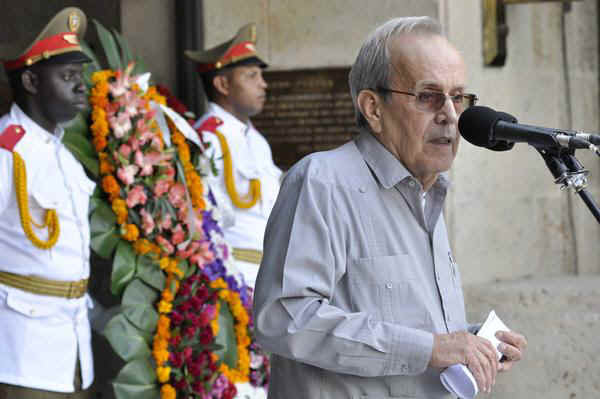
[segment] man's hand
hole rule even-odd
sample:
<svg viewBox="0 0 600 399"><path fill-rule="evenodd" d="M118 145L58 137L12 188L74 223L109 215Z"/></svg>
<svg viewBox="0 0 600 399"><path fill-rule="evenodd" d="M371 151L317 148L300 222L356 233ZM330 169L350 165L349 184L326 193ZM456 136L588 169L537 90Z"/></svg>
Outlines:
<svg viewBox="0 0 600 399"><path fill-rule="evenodd" d="M441 368L445 368L454 364L462 363L467 366L474 376L480 390L489 393L495 382L495 378L500 364L497 358L496 352L490 341L472 334L465 331L461 331L448 334L442 334L434 335L434 342L432 356L429 365L433 367ZM511 356L515 355L514 351L510 350Z"/></svg>
<svg viewBox="0 0 600 399"><path fill-rule="evenodd" d="M505 360L500 364L499 371L507 371L511 369L515 362L520 361L527 344L526 338L522 335L511 331L498 331L496 334L496 338L502 342L497 349L505 356Z"/></svg>

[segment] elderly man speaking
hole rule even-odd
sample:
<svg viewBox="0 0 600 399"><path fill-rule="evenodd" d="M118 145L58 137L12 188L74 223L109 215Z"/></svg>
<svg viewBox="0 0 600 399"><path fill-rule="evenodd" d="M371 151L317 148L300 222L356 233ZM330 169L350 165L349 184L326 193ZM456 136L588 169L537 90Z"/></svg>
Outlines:
<svg viewBox="0 0 600 399"><path fill-rule="evenodd" d="M456 124L459 114L475 102L476 96L465 92L466 69L460 53L442 36L440 25L429 17L393 18L375 30L364 43L351 70L349 78L360 136L335 150L309 155L292 168L286 177L266 229L264 255L255 291L256 334L262 346L273 353L269 399L379 398L413 397L422 398L446 398L450 396L440 382L440 372L447 366L463 363L471 370L481 391L490 392L498 371L509 370L521 357L527 342L522 335L511 332L498 333L499 349L508 359L500 364L490 342L471 333L466 321L460 275L449 244L442 209L449 183L445 172L452 166L460 139Z"/></svg>

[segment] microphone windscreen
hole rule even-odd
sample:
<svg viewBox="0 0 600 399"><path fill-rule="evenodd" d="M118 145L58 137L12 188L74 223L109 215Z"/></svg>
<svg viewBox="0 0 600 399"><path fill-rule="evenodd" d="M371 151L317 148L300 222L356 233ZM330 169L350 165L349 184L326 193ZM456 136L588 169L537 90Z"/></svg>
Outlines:
<svg viewBox="0 0 600 399"><path fill-rule="evenodd" d="M500 117L496 111L488 107L482 106L471 106L459 116L458 126L461 136L474 145L489 148L495 144L492 139L493 135L493 128Z"/></svg>
<svg viewBox="0 0 600 399"><path fill-rule="evenodd" d="M515 143L506 141L492 141L493 145L488 148L491 150L500 152L502 151L506 151L510 150L514 147ZM500 120L512 123L518 123L517 118L510 114L501 111L497 111L498 116L498 120Z"/></svg>

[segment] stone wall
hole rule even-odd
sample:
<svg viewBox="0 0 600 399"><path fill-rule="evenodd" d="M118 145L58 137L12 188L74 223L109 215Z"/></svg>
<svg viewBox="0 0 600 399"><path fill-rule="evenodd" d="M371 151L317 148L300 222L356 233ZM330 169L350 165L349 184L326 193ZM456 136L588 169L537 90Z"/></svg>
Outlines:
<svg viewBox="0 0 600 399"><path fill-rule="evenodd" d="M481 320L493 307L509 326L526 334L530 343L526 358L515 372L499 377L492 398L552 398L599 397L600 386L597 381L600 344L595 335L600 323L600 244L600 228L577 196L559 190L538 154L523 143L506 153L497 153L477 148L463 141L452 172L453 186L446 209L450 233L465 284L467 310L471 321ZM514 114L522 123L599 132L598 0L586 0L574 3L570 12L563 13L562 4L556 2L506 6L509 30L507 65L493 68L483 66L481 30L482 13L481 0L374 0L367 3L361 0L306 1L278 0L241 0L207 1L203 3L204 47L211 47L231 37L241 25L253 21L258 23L258 50L268 58L272 69L279 70L351 65L367 32L391 17L407 15L431 15L441 20L450 38L463 53L470 70L470 88L480 96L482 104ZM160 81L174 79L174 65L168 61L173 48L172 3L158 0L122 0L123 29L132 46L150 61ZM578 158L591 170L590 191L600 203L600 159L578 150Z"/></svg>

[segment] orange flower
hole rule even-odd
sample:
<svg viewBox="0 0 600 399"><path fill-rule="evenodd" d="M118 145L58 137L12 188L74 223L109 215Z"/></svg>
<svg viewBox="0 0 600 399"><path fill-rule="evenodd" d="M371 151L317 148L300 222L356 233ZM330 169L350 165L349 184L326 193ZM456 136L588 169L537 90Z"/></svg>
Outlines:
<svg viewBox="0 0 600 399"><path fill-rule="evenodd" d="M146 254L152 250L152 244L146 239L138 239L133 245L135 252L141 255L145 255Z"/></svg>
<svg viewBox="0 0 600 399"><path fill-rule="evenodd" d="M170 325L170 321L169 317L162 315L159 318L157 325L157 336L161 337L162 338L166 338L170 337L170 330L169 332Z"/></svg>
<svg viewBox="0 0 600 399"><path fill-rule="evenodd" d="M169 384L164 384L161 388L161 393L160 391L161 399L176 399L176 392L174 388Z"/></svg>
<svg viewBox="0 0 600 399"><path fill-rule="evenodd" d="M161 300L158 305L158 309L159 313L165 313L163 314L170 313L172 309L172 304L163 300Z"/></svg>
<svg viewBox="0 0 600 399"><path fill-rule="evenodd" d="M132 224L126 224L124 230L123 232L122 230L122 236L125 240L130 241L132 242L137 240L139 236L139 231L136 225Z"/></svg>
<svg viewBox="0 0 600 399"><path fill-rule="evenodd" d="M107 81L110 78L114 76L114 72L111 70L101 70L93 73L91 77L92 83L97 84L101 82Z"/></svg>
<svg viewBox="0 0 600 399"><path fill-rule="evenodd" d="M90 127L91 130L94 137L101 136L101 137L105 137L108 135L109 131L108 123L105 118L101 118L103 119L95 119L93 123ZM99 108L94 108L95 111Z"/></svg>
<svg viewBox="0 0 600 399"><path fill-rule="evenodd" d="M100 173L103 175L109 174L113 172L114 168L112 164L108 161L108 154L104 152L99 152L99 163Z"/></svg>
<svg viewBox="0 0 600 399"><path fill-rule="evenodd" d="M158 381L161 383L164 383L168 381L170 377L171 368L169 367L157 367L156 372Z"/></svg>
<svg viewBox="0 0 600 399"><path fill-rule="evenodd" d="M156 362L156 363L161 365L168 361L169 357L169 352L166 350L157 350L153 351L153 356Z"/></svg>
<svg viewBox="0 0 600 399"><path fill-rule="evenodd" d="M120 189L119 185L113 175L107 175L102 178L102 187L104 191L108 194L109 194L111 200L117 199L120 193Z"/></svg>
<svg viewBox="0 0 600 399"><path fill-rule="evenodd" d="M93 145L97 152L99 152L105 149L107 145L107 140L102 136L95 136L92 141Z"/></svg>
<svg viewBox="0 0 600 399"><path fill-rule="evenodd" d="M173 294L168 287L166 289L162 291L162 299L167 302L172 302L174 298Z"/></svg>
<svg viewBox="0 0 600 399"><path fill-rule="evenodd" d="M116 215L117 217L117 222L118 224L122 224L126 222L128 214L127 206L125 201L119 198L116 198L112 203L112 209Z"/></svg>

